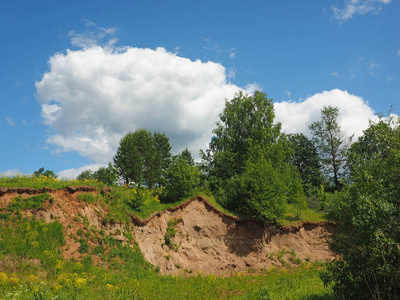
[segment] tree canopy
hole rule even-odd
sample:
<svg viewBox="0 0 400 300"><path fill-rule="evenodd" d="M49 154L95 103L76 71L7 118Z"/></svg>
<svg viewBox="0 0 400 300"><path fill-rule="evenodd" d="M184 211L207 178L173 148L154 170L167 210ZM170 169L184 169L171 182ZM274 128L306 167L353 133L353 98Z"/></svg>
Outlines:
<svg viewBox="0 0 400 300"><path fill-rule="evenodd" d="M323 183L323 176L321 172L321 165L318 154L317 150L313 142L307 138L304 134L298 133L288 135L288 139L291 145L293 150L293 154L290 160L293 165L297 168L299 172L301 177L304 190L308 192L308 193L312 193L315 187L320 187Z"/></svg>
<svg viewBox="0 0 400 300"><path fill-rule="evenodd" d="M33 176L38 177L46 176L47 177L51 178L55 178L59 177L53 172L55 171L50 170L46 170L44 169L46 168L42 167L38 170L33 172Z"/></svg>
<svg viewBox="0 0 400 300"><path fill-rule="evenodd" d="M153 187L156 183L160 184L163 171L169 164L170 152L171 147L169 143L169 139L164 134L156 133L153 134L149 131L145 129L141 129L134 132L130 132L121 139L117 152L113 160L119 176L120 176L128 186L131 182L135 184L139 187L143 184L147 185L149 188Z"/></svg>
<svg viewBox="0 0 400 300"><path fill-rule="evenodd" d="M338 107L326 106L321 111L321 120L312 123L309 127L313 135L313 140L318 150L321 162L327 176L331 177L335 188L338 189L341 185L340 180L343 174L343 168L345 165L347 158L346 152L350 144L352 137L347 138L339 125L337 120L340 113Z"/></svg>
<svg viewBox="0 0 400 300"><path fill-rule="evenodd" d="M217 193L217 197L221 204L231 209L241 210L261 219L273 221L282 216L285 206L288 201L303 203L304 197L299 175L297 170L288 162L292 154L292 150L285 135L281 133L281 125L273 122L275 117L272 99L268 99L266 94L257 90L253 95L246 95L241 92L237 93L232 100L226 102L216 129L212 131L215 135L212 139L206 153L202 152L202 168L206 173L211 188Z"/></svg>
<svg viewBox="0 0 400 300"><path fill-rule="evenodd" d="M338 196L335 212L337 221L341 224L331 244L332 249L341 256L339 260L330 264L327 272L323 276L324 283L332 283L335 294L347 299L397 299L400 292L400 226L400 120L382 118L376 123L371 123L369 127L359 139L351 146L349 156L350 170L350 184L346 186Z"/></svg>

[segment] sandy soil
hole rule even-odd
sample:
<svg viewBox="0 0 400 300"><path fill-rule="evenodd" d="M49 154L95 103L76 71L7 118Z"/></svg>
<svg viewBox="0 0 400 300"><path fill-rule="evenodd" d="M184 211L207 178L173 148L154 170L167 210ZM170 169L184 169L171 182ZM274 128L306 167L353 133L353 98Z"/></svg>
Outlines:
<svg viewBox="0 0 400 300"><path fill-rule="evenodd" d="M132 215L132 224L103 224L107 209L95 204L85 203L76 198L82 192L98 193L93 187L76 187L57 190L47 190L55 199L53 204L45 203L44 209L24 211L25 216L33 215L48 222L58 221L64 225L66 242L63 253L66 259L80 259L78 236L78 230L90 234L89 243L93 248L98 244L97 240L101 238L99 234L101 230L123 243L129 243L122 233L127 230L133 231L134 236L146 260L159 268L162 274L195 275L199 273L205 274L226 275L238 272L256 271L268 269L272 266L281 267L287 265L295 265L301 261L329 261L335 256L328 248L327 239L336 226L331 223L305 223L292 227L277 228L271 225L267 225L255 220L241 220L221 212L202 197L196 197L176 207L154 214L146 221ZM0 190L0 210L5 209L13 197L20 195L24 198L44 191L20 188L4 189ZM172 220L179 220L173 228L177 231L171 239L173 246L169 247L164 243L168 224Z"/></svg>

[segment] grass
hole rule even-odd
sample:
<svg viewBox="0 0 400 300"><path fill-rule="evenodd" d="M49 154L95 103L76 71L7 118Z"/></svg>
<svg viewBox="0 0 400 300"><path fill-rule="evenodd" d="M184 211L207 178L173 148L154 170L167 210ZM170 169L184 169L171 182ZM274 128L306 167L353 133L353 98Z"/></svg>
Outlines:
<svg viewBox="0 0 400 300"><path fill-rule="evenodd" d="M282 225L294 225L303 221L315 222L328 221L327 217L326 212L313 209L312 209L308 207L302 208L298 208L296 205L292 204L288 204L286 210L284 217L280 220Z"/></svg>
<svg viewBox="0 0 400 300"><path fill-rule="evenodd" d="M45 193L46 194L41 194L24 198L23 199L20 195L12 199L11 203L8 205L7 210L12 212L16 212L20 210L21 209L35 209L42 208L44 203L48 200L51 203L53 203L54 199L52 196Z"/></svg>
<svg viewBox="0 0 400 300"><path fill-rule="evenodd" d="M98 232L81 216L75 218L87 228L80 229L75 237L79 245L79 250L83 257L81 261L65 260L62 255L65 243L63 226L55 220L49 224L34 218L23 218L19 212L22 210L40 207L45 201L50 200L49 195L43 194L32 197L15 199L9 204L18 203L17 207L0 213L0 295L6 299L192 299L334 299L330 287L325 287L317 274L325 268L322 264L302 263L297 269L289 269L285 266L279 270L273 269L259 273L253 270L252 274L234 273L227 277L203 276L198 270L185 270L189 277L163 276L159 274L159 267L153 266L144 260L142 253L136 244L132 247L125 246L103 231ZM198 191L186 199L173 203L161 203L159 197L162 191L150 191L143 189L131 189L124 187L115 187L112 192L95 196L89 193L82 193L78 197L81 201L103 206L109 209L108 222L116 221L129 222L129 213L134 213L145 219L156 211L167 209L198 195L202 196L222 211L229 214L240 216L221 207L209 193ZM0 186L8 186L41 188L45 186L52 188L60 188L70 185L81 185L86 183L73 181L59 181L47 178L30 178L20 177L11 179L0 178ZM178 220L171 220L168 235L171 243ZM289 255L294 262L297 258L294 252ZM283 253L276 253L277 258L282 258ZM301 218L309 216L301 211Z"/></svg>
<svg viewBox="0 0 400 300"><path fill-rule="evenodd" d="M58 179L50 177L43 176L37 177L30 175L16 175L12 177L0 175L0 187L22 187L38 189L45 188L45 187L50 188L59 189L70 186L75 186L84 185L93 186L99 189L107 186L101 182L85 180L83 181L62 179Z"/></svg>

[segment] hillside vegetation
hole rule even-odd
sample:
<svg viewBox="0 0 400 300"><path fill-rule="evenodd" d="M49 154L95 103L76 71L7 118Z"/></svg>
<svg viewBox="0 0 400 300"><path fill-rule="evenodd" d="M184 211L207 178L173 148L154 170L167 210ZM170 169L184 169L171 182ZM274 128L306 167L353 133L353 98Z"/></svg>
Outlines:
<svg viewBox="0 0 400 300"><path fill-rule="evenodd" d="M33 299L166 299L195 299L232 298L255 299L268 296L272 299L318 299L313 297L330 297L330 290L324 287L317 273L324 268L322 263L299 258L289 249L272 253L267 257L263 254L263 259L272 261L269 267L261 270L247 268L243 271L229 272L229 276L219 277L206 272L186 269L182 266L173 266L180 271L167 276L160 274L160 266L153 265L146 261L135 239L135 223L142 219L137 216L137 212L141 212L143 217L147 217L153 210L164 210L182 203L185 199L179 202L166 204L160 203L157 193L144 189L140 190L122 187L110 187L93 182L87 185L83 182L73 181L60 181L44 178L0 178L0 191L0 293L4 298ZM173 235L179 236L180 228L174 234L174 224L166 231L162 242L166 244L168 234L170 238L169 246L164 245L165 253L170 253L171 257L161 257L166 262L174 260L177 252L169 248L179 241ZM132 205L133 199L142 199L139 205ZM30 188L14 188L25 184Z"/></svg>

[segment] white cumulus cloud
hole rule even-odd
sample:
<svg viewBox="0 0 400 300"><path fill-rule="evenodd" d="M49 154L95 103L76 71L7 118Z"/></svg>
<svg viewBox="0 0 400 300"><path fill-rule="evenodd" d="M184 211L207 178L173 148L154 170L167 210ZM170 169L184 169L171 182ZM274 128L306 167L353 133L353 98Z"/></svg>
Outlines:
<svg viewBox="0 0 400 300"><path fill-rule="evenodd" d="M346 0L343 8L339 8L335 6L332 6L332 10L334 15L334 18L341 22L345 22L353 18L353 16L358 14L363 15L367 13L378 13L381 9L381 4L389 4L392 0Z"/></svg>
<svg viewBox="0 0 400 300"><path fill-rule="evenodd" d="M0 176L12 177L16 175L20 175L22 174L18 169L14 168L15 169L10 169L0 173Z"/></svg>
<svg viewBox="0 0 400 300"><path fill-rule="evenodd" d="M98 170L101 167L107 167L106 165L100 164L89 164L91 165L86 165L78 168L74 168L61 171L56 175L60 178L69 179L73 179L75 178L83 172L83 171L90 170L93 172Z"/></svg>
<svg viewBox="0 0 400 300"><path fill-rule="evenodd" d="M192 61L167 51L163 48L147 49L128 47L122 49L94 46L75 51L69 50L64 53L57 53L49 59L49 70L36 85L37 93L36 97L42 108L42 118L53 130L47 141L56 146L57 151L76 151L98 163L105 163L112 160L120 140L127 132L142 128L166 133L169 137L175 153L188 146L194 155L206 147L218 117L224 106L224 100L231 98L241 88L227 82L228 75L226 70L221 64L212 62ZM248 86L249 93L255 85Z"/></svg>
<svg viewBox="0 0 400 300"><path fill-rule="evenodd" d="M282 129L287 133L303 133L307 136L312 137L308 127L312 122L320 120L321 116L320 111L325 106L335 106L339 108L340 114L338 122L342 129L349 136L354 135L354 142L369 125L369 120L376 120L375 112L361 97L349 94L347 91L343 91L338 89L334 89L313 95L302 102L280 102L274 103L276 120L282 123Z"/></svg>

